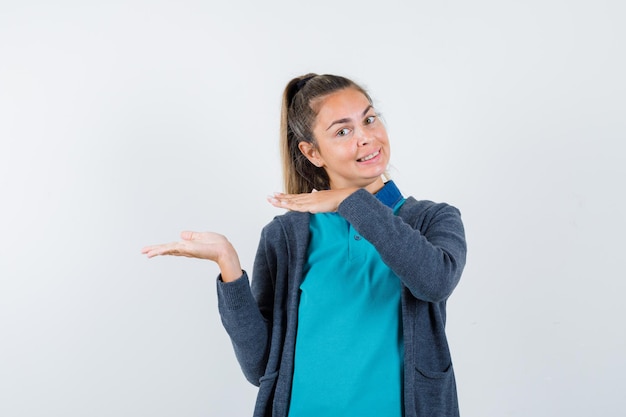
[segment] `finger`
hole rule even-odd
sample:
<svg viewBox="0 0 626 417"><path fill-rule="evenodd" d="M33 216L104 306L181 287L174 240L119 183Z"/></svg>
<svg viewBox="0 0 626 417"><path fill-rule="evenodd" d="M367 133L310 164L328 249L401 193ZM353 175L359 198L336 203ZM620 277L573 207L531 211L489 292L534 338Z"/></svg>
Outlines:
<svg viewBox="0 0 626 417"><path fill-rule="evenodd" d="M267 199L268 202L274 206L279 208L283 208L287 207L289 203L288 202L287 200L276 198L277 197L268 196Z"/></svg>
<svg viewBox="0 0 626 417"><path fill-rule="evenodd" d="M169 255L180 255L179 246L180 248L180 242L174 242L170 243L166 243L162 245L158 245L148 246L144 248L145 252L141 251L149 258L152 258L156 256Z"/></svg>
<svg viewBox="0 0 626 417"><path fill-rule="evenodd" d="M278 207L279 203L279 201L277 199L272 196L267 196L266 199L271 205Z"/></svg>
<svg viewBox="0 0 626 417"><path fill-rule="evenodd" d="M151 257L156 255L154 254L158 254L158 249L164 246L165 245L161 244L159 245L153 245L147 246L141 249L141 253L144 254L148 255L148 257ZM149 255L152 254L151 256Z"/></svg>
<svg viewBox="0 0 626 417"><path fill-rule="evenodd" d="M148 258L152 258L159 255L160 254L157 248L143 248L146 250L142 250L142 254L143 252L147 257Z"/></svg>

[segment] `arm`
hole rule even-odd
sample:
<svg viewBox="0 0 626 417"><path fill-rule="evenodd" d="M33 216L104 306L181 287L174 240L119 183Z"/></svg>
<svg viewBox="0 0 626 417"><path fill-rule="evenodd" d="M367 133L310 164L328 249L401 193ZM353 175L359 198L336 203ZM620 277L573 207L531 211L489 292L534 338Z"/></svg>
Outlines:
<svg viewBox="0 0 626 417"><path fill-rule="evenodd" d="M269 328L268 323L261 315L251 291L248 277L245 272L241 278L233 282L226 283L217 278L218 307L222 323L231 340L237 359L247 380L255 386L259 386L259 379L264 375L269 341Z"/></svg>
<svg viewBox="0 0 626 417"><path fill-rule="evenodd" d="M452 292L459 280L465 264L466 250L464 230L459 211L452 206L424 201L418 202L410 198L400 210L397 216L366 189L340 189L300 194L287 194L277 193L267 200L274 206L296 211L323 212L336 211L353 225L360 234L376 247L384 262L398 275L405 285L416 298L426 301L435 302L445 300Z"/></svg>
<svg viewBox="0 0 626 417"><path fill-rule="evenodd" d="M222 322L231 339L235 353L246 379L254 385L259 386L259 380L265 373L269 352L274 292L274 287L276 268L272 246L267 244L266 232L264 228L255 258L253 279L251 285L246 272L240 280L227 283L218 278L217 284L218 306Z"/></svg>
<svg viewBox="0 0 626 417"><path fill-rule="evenodd" d="M366 190L361 189L347 197L338 207L339 214L346 218L360 234L375 246L384 262L400 277L404 284L416 298L431 302L443 301L450 295L458 282L465 264L466 246L464 231L459 211L452 206L427 202L417 202L412 199L408 200L396 215Z"/></svg>
<svg viewBox="0 0 626 417"><path fill-rule="evenodd" d="M210 232L181 232L182 241L144 247L141 251L150 258L155 256L166 255L183 256L210 260L217 263L221 271L217 284L218 306L223 324L232 341L236 354L246 378L255 385L259 386L259 378L264 374L269 331L267 322L261 314L251 291L247 274L241 268L236 251L227 239L222 235ZM267 275L266 268L261 263L258 269L260 278ZM260 247L256 258L264 258Z"/></svg>

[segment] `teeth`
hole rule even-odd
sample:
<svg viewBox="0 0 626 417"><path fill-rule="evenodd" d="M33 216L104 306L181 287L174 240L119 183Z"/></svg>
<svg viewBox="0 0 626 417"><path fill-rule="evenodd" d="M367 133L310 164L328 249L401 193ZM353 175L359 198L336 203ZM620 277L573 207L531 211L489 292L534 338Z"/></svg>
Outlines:
<svg viewBox="0 0 626 417"><path fill-rule="evenodd" d="M379 151L376 152L360 159L359 161L363 161L361 162L367 161L374 158L375 157L379 154Z"/></svg>

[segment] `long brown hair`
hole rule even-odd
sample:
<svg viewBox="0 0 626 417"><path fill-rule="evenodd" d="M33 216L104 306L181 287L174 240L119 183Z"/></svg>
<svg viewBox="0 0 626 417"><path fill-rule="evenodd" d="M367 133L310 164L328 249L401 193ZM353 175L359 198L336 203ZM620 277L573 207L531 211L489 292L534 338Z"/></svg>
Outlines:
<svg viewBox="0 0 626 417"><path fill-rule="evenodd" d="M318 147L313 134L313 128L319 109L316 104L329 94L348 88L353 88L364 94L372 105L372 99L365 90L353 81L344 77L333 75L319 75L310 73L290 80L285 89L283 95L281 115L280 144L283 167L284 184L286 193L293 194L310 192L314 189L319 190L329 189L329 179L325 170L312 164L301 152L298 145L302 140Z"/></svg>

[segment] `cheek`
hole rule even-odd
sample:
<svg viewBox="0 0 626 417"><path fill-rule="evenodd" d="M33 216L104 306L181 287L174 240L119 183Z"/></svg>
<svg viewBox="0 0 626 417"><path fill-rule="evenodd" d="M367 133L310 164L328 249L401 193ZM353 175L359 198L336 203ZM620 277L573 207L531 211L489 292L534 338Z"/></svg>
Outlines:
<svg viewBox="0 0 626 417"><path fill-rule="evenodd" d="M375 131L374 130L373 135L378 141L378 142L384 145L388 144L389 142L388 136L385 128L383 127L377 127Z"/></svg>
<svg viewBox="0 0 626 417"><path fill-rule="evenodd" d="M350 161L354 159L354 152L349 148L345 146L336 147L330 158L338 163L342 165L345 163Z"/></svg>
<svg viewBox="0 0 626 417"><path fill-rule="evenodd" d="M387 133L385 129L382 129L382 131L380 135L381 141L385 143L387 146L389 143L389 141Z"/></svg>

